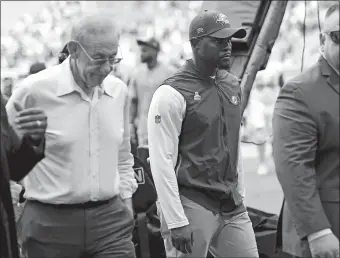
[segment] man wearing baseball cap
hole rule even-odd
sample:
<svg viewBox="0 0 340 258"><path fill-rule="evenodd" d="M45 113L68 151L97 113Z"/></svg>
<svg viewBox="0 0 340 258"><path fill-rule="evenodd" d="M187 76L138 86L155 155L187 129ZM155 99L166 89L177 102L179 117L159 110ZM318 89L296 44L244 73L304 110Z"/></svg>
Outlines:
<svg viewBox="0 0 340 258"><path fill-rule="evenodd" d="M189 39L192 47L193 59L188 60L175 75L167 79L154 93L149 112L148 121L149 150L151 167L155 184L159 199L158 206L167 257L206 257L208 250L216 257L258 257L255 235L244 202L243 176L239 160L239 134L241 119L241 91L238 79L227 71L231 54L231 38L242 38L246 36L246 30L232 28L226 16L219 12L204 11L192 20L189 30Z"/></svg>
<svg viewBox="0 0 340 258"><path fill-rule="evenodd" d="M144 162L148 156L147 145L148 147L147 124L147 117L152 97L153 94L159 85L167 78L175 72L175 69L170 66L165 64L158 60L158 55L161 49L160 43L156 38L152 37L144 40L138 38L137 43L141 51L141 64L134 72L129 84L129 93L131 100L131 123L137 130L138 151L138 155ZM133 134L135 130L131 130Z"/></svg>

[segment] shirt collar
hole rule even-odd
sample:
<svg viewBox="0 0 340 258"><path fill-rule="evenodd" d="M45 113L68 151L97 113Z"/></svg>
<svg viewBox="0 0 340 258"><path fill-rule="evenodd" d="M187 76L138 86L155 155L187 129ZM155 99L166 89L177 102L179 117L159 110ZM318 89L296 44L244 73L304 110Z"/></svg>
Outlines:
<svg viewBox="0 0 340 258"><path fill-rule="evenodd" d="M77 85L75 81L72 73L70 67L70 57L69 57L63 61L60 65L61 71L61 77L60 75L57 91L57 96L60 97L71 93L75 91L80 92L79 86Z"/></svg>
<svg viewBox="0 0 340 258"><path fill-rule="evenodd" d="M62 75L60 76L58 86L57 92L57 96L60 97L69 94L73 92L77 92L81 93L81 91L79 87L75 81L70 67L70 57L68 57L68 58L64 60L64 62L60 64L61 72ZM97 87L98 92L100 96L104 94L104 93L110 97L114 97L114 94L107 89L105 82L105 78L103 82L103 83Z"/></svg>

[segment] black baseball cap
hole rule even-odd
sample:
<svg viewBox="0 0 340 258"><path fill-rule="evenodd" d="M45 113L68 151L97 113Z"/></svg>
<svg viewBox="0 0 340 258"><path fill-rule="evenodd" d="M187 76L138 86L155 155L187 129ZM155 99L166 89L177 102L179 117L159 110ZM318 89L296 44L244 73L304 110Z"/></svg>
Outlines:
<svg viewBox="0 0 340 258"><path fill-rule="evenodd" d="M241 28L231 28L231 24L227 18L227 16L220 12L212 11L205 10L205 11L199 13L191 22L189 28L189 40L196 38L199 38L205 36L209 36L217 38L227 38L231 37L236 38L243 38L247 35L245 29Z"/></svg>
<svg viewBox="0 0 340 258"><path fill-rule="evenodd" d="M158 40L153 37L152 38L145 40L139 39L138 38L137 43L139 46L144 45L151 47L158 51L160 50L160 44Z"/></svg>

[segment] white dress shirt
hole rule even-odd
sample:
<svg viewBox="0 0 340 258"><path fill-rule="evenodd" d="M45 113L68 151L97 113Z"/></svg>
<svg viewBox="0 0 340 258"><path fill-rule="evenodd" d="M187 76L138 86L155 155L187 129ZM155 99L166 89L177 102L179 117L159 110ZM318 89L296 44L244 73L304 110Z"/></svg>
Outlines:
<svg viewBox="0 0 340 258"><path fill-rule="evenodd" d="M126 85L119 79L111 75L105 78L101 86L96 88L93 98L91 99L85 94L75 82L70 67L69 58L60 65L56 65L31 76L24 80L18 89L14 92L7 105L7 110L10 123L14 121L16 112L13 103L18 102L23 108L38 107L45 111L48 118L48 126L46 132L46 139L45 158L35 166L28 176L23 179L23 184L26 189L25 198L48 203L58 204L65 203L80 203L89 201L106 200L119 194L124 198L130 198L137 187L133 169L134 160L130 150L128 91Z"/></svg>
<svg viewBox="0 0 340 258"><path fill-rule="evenodd" d="M179 92L169 85L161 85L155 92L152 99L149 111L148 120L148 127L149 149L151 169L157 192L160 206L166 222L169 229L181 227L189 224L188 220L184 212L179 195L177 179L175 170L178 154L179 135L180 135L182 124L186 111L186 103L184 98ZM239 176L239 183L238 188L244 200L245 195L244 180L242 169L241 156L239 152L238 172ZM155 123L155 117L160 115L160 123Z"/></svg>

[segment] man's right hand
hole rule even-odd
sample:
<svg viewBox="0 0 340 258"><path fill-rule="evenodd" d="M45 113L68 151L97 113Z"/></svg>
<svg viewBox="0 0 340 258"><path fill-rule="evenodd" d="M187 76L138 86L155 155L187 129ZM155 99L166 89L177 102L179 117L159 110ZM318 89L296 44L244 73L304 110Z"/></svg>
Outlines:
<svg viewBox="0 0 340 258"><path fill-rule="evenodd" d="M181 227L177 228L175 228L170 230L171 234L172 243L175 248L179 251L185 254L190 253L192 253L192 247L194 243L193 234L193 233L189 225Z"/></svg>
<svg viewBox="0 0 340 258"><path fill-rule="evenodd" d="M332 233L333 234L328 234L324 236L315 239L309 242L310 250L313 258L339 258L339 239Z"/></svg>

